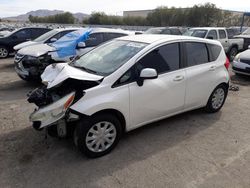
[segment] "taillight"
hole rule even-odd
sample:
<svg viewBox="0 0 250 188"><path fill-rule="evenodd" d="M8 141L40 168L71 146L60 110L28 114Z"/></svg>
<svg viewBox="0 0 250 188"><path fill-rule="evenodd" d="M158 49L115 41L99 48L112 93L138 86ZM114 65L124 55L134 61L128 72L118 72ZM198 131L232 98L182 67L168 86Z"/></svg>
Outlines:
<svg viewBox="0 0 250 188"><path fill-rule="evenodd" d="M226 61L224 65L228 71L230 64L230 63L229 59L226 57Z"/></svg>

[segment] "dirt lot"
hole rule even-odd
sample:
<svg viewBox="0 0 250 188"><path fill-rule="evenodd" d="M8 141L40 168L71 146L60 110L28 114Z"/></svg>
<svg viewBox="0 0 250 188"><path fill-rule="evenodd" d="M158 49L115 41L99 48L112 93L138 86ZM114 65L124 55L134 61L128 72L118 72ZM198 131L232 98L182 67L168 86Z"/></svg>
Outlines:
<svg viewBox="0 0 250 188"><path fill-rule="evenodd" d="M28 117L34 106L27 103L26 98L26 92L38 86L27 83L19 79L14 72L13 59L0 60L0 183L0 187L95 187L195 187L250 187L250 78L232 76L232 81L241 87L239 92L230 92L224 107L218 114L206 114L201 110L197 110L155 123L126 134L118 146L110 155L97 159L88 159L81 155L70 140L46 139L43 132L37 132L31 128Z"/></svg>

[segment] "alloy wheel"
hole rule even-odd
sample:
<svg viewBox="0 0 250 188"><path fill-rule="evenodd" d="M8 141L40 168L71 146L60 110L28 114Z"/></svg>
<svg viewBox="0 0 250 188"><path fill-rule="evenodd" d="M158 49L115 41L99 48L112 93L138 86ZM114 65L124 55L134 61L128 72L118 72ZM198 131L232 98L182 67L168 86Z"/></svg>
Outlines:
<svg viewBox="0 0 250 188"><path fill-rule="evenodd" d="M6 48L0 48L0 58L4 58L8 56L8 52Z"/></svg>
<svg viewBox="0 0 250 188"><path fill-rule="evenodd" d="M223 103L225 96L225 92L222 88L218 88L214 93L212 97L212 106L215 110L220 108L223 104Z"/></svg>

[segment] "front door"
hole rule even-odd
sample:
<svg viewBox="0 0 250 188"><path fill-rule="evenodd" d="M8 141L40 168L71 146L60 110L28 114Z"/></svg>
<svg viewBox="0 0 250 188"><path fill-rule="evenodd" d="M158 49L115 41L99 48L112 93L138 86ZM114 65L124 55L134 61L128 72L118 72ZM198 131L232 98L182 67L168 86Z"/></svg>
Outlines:
<svg viewBox="0 0 250 188"><path fill-rule="evenodd" d="M142 86L138 86L137 82L133 82L129 84L130 101L130 129L135 128L143 124L151 122L169 115L182 110L184 106L185 91L186 85L186 75L185 70L180 69L180 64L179 43L172 43L160 47L147 54L136 63L134 68L137 76L137 78L143 68L152 68L156 70L158 74L158 78L155 79L145 80Z"/></svg>

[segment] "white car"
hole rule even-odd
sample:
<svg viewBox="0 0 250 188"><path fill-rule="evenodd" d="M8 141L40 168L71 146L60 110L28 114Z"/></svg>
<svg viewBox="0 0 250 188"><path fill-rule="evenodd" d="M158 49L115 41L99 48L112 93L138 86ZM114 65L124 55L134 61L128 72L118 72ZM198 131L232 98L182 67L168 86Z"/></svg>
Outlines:
<svg viewBox="0 0 250 188"><path fill-rule="evenodd" d="M115 39L96 48L71 63L51 65L47 67L41 77L43 82L47 86L35 90L29 94L28 101L39 106L30 116L34 128L38 130L46 128L49 134L63 137L73 132L74 140L79 149L89 157L98 157L106 154L112 150L118 142L123 132L130 131L149 123L187 111L203 107L209 112L218 112L224 104L228 91L229 79L228 68L229 64L221 44L217 41L181 36L159 35L135 35Z"/></svg>
<svg viewBox="0 0 250 188"><path fill-rule="evenodd" d="M245 75L250 76L250 47L249 45L249 49L242 52L236 55L236 56L232 64L232 71L237 74Z"/></svg>

